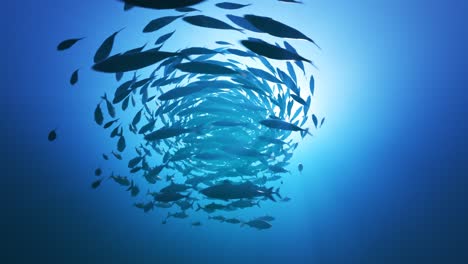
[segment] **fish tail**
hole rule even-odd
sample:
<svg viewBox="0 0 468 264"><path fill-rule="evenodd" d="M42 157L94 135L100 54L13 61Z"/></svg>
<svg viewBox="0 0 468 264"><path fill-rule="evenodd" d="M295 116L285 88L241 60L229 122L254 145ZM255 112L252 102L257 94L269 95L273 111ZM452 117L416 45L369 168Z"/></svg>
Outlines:
<svg viewBox="0 0 468 264"><path fill-rule="evenodd" d="M274 193L275 194L281 199L282 199L282 197L279 192L280 190L279 186Z"/></svg>
<svg viewBox="0 0 468 264"><path fill-rule="evenodd" d="M199 203L197 203L197 207L196 211L198 211L202 209L202 208Z"/></svg>

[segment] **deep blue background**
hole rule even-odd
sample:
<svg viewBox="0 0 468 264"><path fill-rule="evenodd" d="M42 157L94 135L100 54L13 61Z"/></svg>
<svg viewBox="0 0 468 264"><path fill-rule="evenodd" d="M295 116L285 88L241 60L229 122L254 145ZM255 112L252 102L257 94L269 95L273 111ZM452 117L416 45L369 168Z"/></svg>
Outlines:
<svg viewBox="0 0 468 264"><path fill-rule="evenodd" d="M306 164L303 175L292 175L281 190L293 199L290 203L264 208L277 217L273 228L265 232L208 222L200 228L191 228L186 221L160 225L161 216L157 212L146 215L132 208L130 198L115 185L108 184L97 192L89 189L95 166L113 167L103 163L100 154L103 149L111 150L113 143L92 121L92 112L103 90L111 91L112 77L99 75L88 70L94 50L106 36L125 25L134 31L162 13L140 10L123 13L121 5L113 1L42 1L22 0L2 4L0 49L2 53L0 74L1 96L1 158L2 164L1 263L244 263L468 263L468 215L466 199L468 167L467 138L468 29L466 19L468 8L464 1L306 1L307 5L277 5L276 1L259 1L258 6L240 11L268 15L290 23L314 38L324 50L311 53L320 69L316 74L317 86L315 108L319 114L328 116L326 124L315 137L306 139L298 149L294 161ZM192 29L178 31L171 45L178 47L193 42L203 43L224 38L226 34L214 31L204 34ZM59 54L54 49L61 40L85 35L88 39L72 50ZM75 67L82 67L81 79L77 87L69 87L68 78ZM145 43L129 33L122 33L127 45L137 46ZM222 18L222 13L209 2L200 6L207 9L207 14ZM48 130L59 128L59 139L51 145L46 139Z"/></svg>

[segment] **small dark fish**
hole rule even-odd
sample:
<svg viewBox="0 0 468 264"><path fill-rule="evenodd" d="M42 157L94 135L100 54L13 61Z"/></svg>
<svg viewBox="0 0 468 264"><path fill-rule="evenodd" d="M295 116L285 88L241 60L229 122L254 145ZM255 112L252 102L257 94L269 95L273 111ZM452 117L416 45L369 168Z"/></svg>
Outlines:
<svg viewBox="0 0 468 264"><path fill-rule="evenodd" d="M102 154L104 160L109 160L109 158L106 154Z"/></svg>
<svg viewBox="0 0 468 264"><path fill-rule="evenodd" d="M171 32L166 34L159 37L155 43L155 45L158 45L163 43L169 39L175 32L175 30Z"/></svg>
<svg viewBox="0 0 468 264"><path fill-rule="evenodd" d="M96 71L111 73L124 72L136 70L155 64L161 61L174 56L178 53L166 52L161 52L156 49L152 49L146 51L134 53L122 54L118 54L110 57L98 63L94 64L92 68Z"/></svg>
<svg viewBox="0 0 468 264"><path fill-rule="evenodd" d="M209 216L208 219L211 219L216 220L222 222L223 222L227 219L223 216L219 215L217 216L212 216L214 217Z"/></svg>
<svg viewBox="0 0 468 264"><path fill-rule="evenodd" d="M300 163L299 162L298 167L299 172L301 172L302 174L303 169L303 165L304 164Z"/></svg>
<svg viewBox="0 0 468 264"><path fill-rule="evenodd" d="M126 146L126 144L125 139L123 135L122 134L119 138L117 146L117 148L119 152L123 152L125 150Z"/></svg>
<svg viewBox="0 0 468 264"><path fill-rule="evenodd" d="M276 37L285 38L302 39L307 40L319 47L314 41L299 31L291 27L273 19L268 17L259 16L253 15L245 15L244 18L250 22L253 26L262 31Z"/></svg>
<svg viewBox="0 0 468 264"><path fill-rule="evenodd" d="M110 135L111 138L113 138L117 136L119 132L120 126L116 126L118 127L115 127L112 131Z"/></svg>
<svg viewBox="0 0 468 264"><path fill-rule="evenodd" d="M105 95L101 98L105 100L107 109L108 110L108 114L113 118L115 118L116 112L115 114L115 109L113 105L108 99L106 94L103 94Z"/></svg>
<svg viewBox="0 0 468 264"><path fill-rule="evenodd" d="M144 33L148 33L156 31L168 25L179 18L184 16L186 15L180 15L178 16L168 16L155 19L151 21L147 24L143 30Z"/></svg>
<svg viewBox="0 0 468 264"><path fill-rule="evenodd" d="M200 10L194 8L188 7L183 7L181 8L176 8L175 11L180 12L186 13L191 12L197 11L200 12Z"/></svg>
<svg viewBox="0 0 468 264"><path fill-rule="evenodd" d="M102 111L100 106L100 102L96 107L96 108L94 112L94 118L96 123L100 126L102 125L104 120Z"/></svg>
<svg viewBox="0 0 468 264"><path fill-rule="evenodd" d="M137 157L136 157L130 160L128 164L128 168L133 168L137 165L142 161L143 157L139 156Z"/></svg>
<svg viewBox="0 0 468 264"><path fill-rule="evenodd" d="M318 124L318 120L315 114L314 115L313 113L312 118L315 128L317 128Z"/></svg>
<svg viewBox="0 0 468 264"><path fill-rule="evenodd" d="M235 28L224 22L220 20L210 17L202 15L195 15L197 16L192 16L184 17L183 20L190 24L197 26L208 28L217 29L230 30L234 30L242 32L242 30L240 29Z"/></svg>
<svg viewBox="0 0 468 264"><path fill-rule="evenodd" d="M97 168L94 173L95 173L95 176L101 176L102 174L102 170L99 168Z"/></svg>
<svg viewBox="0 0 468 264"><path fill-rule="evenodd" d="M56 130L55 129L51 131L50 131L48 135L48 140L51 142L55 140L56 140L57 136Z"/></svg>
<svg viewBox="0 0 468 264"><path fill-rule="evenodd" d="M186 63L182 63L177 65L176 68L182 71L191 73L210 74L225 75L232 74L236 74L237 72L229 68L219 65L211 63L199 62L188 62Z"/></svg>
<svg viewBox="0 0 468 264"><path fill-rule="evenodd" d="M325 121L325 117L323 117L320 123L320 127L322 127L322 125L323 125Z"/></svg>
<svg viewBox="0 0 468 264"><path fill-rule="evenodd" d="M195 5L204 1L206 0L169 0L171 1L163 0L120 0L130 5L135 6L152 9L170 9L183 8Z"/></svg>
<svg viewBox="0 0 468 264"><path fill-rule="evenodd" d="M238 219L234 218L229 218L231 219L226 219L225 221L226 223L237 224L241 223L242 222Z"/></svg>
<svg viewBox="0 0 468 264"><path fill-rule="evenodd" d="M103 179L99 179L93 182L91 185L92 188L95 189L99 187L104 179L102 178Z"/></svg>
<svg viewBox="0 0 468 264"><path fill-rule="evenodd" d="M199 221L195 221L197 222L192 222L191 226L192 225L193 226L200 226L203 224Z"/></svg>
<svg viewBox="0 0 468 264"><path fill-rule="evenodd" d="M307 105L306 101L299 96L298 96L294 94L290 94L290 95L294 100L302 105Z"/></svg>
<svg viewBox="0 0 468 264"><path fill-rule="evenodd" d="M141 109L141 110L137 112L137 113L134 117L132 121L132 125L135 126L140 122L142 114L142 110L144 109Z"/></svg>
<svg viewBox="0 0 468 264"><path fill-rule="evenodd" d="M312 97L314 94L315 84L315 80L313 76L314 75L311 75L310 80L309 86Z"/></svg>
<svg viewBox="0 0 468 264"><path fill-rule="evenodd" d="M115 32L110 36L104 40L104 41L100 46L96 52L94 56L94 63L96 63L105 59L109 56L112 50L114 44L115 38L118 33L124 29L124 28L121 29Z"/></svg>
<svg viewBox="0 0 468 264"><path fill-rule="evenodd" d="M244 5L235 3L227 2L223 2L221 3L217 3L216 6L223 9L233 10L238 9L252 5L250 4L246 4Z"/></svg>
<svg viewBox="0 0 468 264"><path fill-rule="evenodd" d="M71 85L75 85L78 81L78 74L79 70L77 70L79 69L75 70L72 74L70 78L70 83Z"/></svg>
<svg viewBox="0 0 468 264"><path fill-rule="evenodd" d="M288 122L276 119L268 119L260 121L261 124L268 127L276 129L294 131L306 131L308 134L308 130L306 129L301 128L293 124L289 123Z"/></svg>
<svg viewBox="0 0 468 264"><path fill-rule="evenodd" d="M110 121L105 124L104 125L104 129L106 129L110 127L120 119L116 119L111 121Z"/></svg>
<svg viewBox="0 0 468 264"><path fill-rule="evenodd" d="M302 60L311 63L311 61L295 53L293 53L287 50L268 43L264 41L257 39L250 38L249 40L242 40L241 42L246 48L255 53L261 56L264 56L272 59L283 60Z"/></svg>
<svg viewBox="0 0 468 264"><path fill-rule="evenodd" d="M114 151L110 152L113 154L116 159L121 160L122 160L122 156L119 154L114 152Z"/></svg>
<svg viewBox="0 0 468 264"><path fill-rule="evenodd" d="M130 172L131 173L135 173L143 169L141 168L143 167L135 167L131 169Z"/></svg>
<svg viewBox="0 0 468 264"><path fill-rule="evenodd" d="M122 186L129 186L130 184L130 182L127 177L121 176L117 176L111 175L110 177L117 183Z"/></svg>
<svg viewBox="0 0 468 264"><path fill-rule="evenodd" d="M273 221L276 219L272 216L267 215L260 217L256 218L256 220L259 220L269 222Z"/></svg>
<svg viewBox="0 0 468 264"><path fill-rule="evenodd" d="M216 41L215 43L219 44L220 45L233 45L231 43L224 41Z"/></svg>
<svg viewBox="0 0 468 264"><path fill-rule="evenodd" d="M272 225L271 224L267 222L262 220L256 220L258 219L243 223L242 226L245 225L247 225L253 228L255 228L259 230L268 229L272 227Z"/></svg>
<svg viewBox="0 0 468 264"><path fill-rule="evenodd" d="M277 0L281 2L294 3L303 4L303 2L295 0Z"/></svg>
<svg viewBox="0 0 468 264"><path fill-rule="evenodd" d="M73 39L69 39L65 40L58 44L57 49L58 51L62 51L70 48L74 45L79 41L83 39L84 38L71 38Z"/></svg>
<svg viewBox="0 0 468 264"><path fill-rule="evenodd" d="M155 126L156 120L153 120L151 121L147 124L141 127L139 131L137 132L140 134L144 134L148 132L153 130L154 126Z"/></svg>

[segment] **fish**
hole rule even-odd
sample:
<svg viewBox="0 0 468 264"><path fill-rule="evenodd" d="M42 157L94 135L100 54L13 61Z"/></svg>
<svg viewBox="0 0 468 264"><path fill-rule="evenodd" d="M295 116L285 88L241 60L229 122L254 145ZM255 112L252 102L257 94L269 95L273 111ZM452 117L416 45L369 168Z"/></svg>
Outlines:
<svg viewBox="0 0 468 264"><path fill-rule="evenodd" d="M298 170L301 174L303 170L303 165L304 164L300 163L298 165Z"/></svg>
<svg viewBox="0 0 468 264"><path fill-rule="evenodd" d="M193 12L197 11L200 12L200 10L195 8L189 7L184 7L180 8L176 8L175 11L180 12L188 13L189 12Z"/></svg>
<svg viewBox="0 0 468 264"><path fill-rule="evenodd" d="M250 38L247 40L242 40L241 43L242 45L251 51L261 56L264 56L272 59L283 60L300 60L305 61L311 63L311 61L301 56L296 53L293 53L285 49L268 43L262 40Z"/></svg>
<svg viewBox="0 0 468 264"><path fill-rule="evenodd" d="M193 209L193 206L194 202L193 200L191 204L189 201L185 200L180 200L175 202L179 207L180 209L184 211L184 210Z"/></svg>
<svg viewBox="0 0 468 264"><path fill-rule="evenodd" d="M185 211L180 212L174 213L172 214L168 212L166 219L167 219L171 217L182 219L187 218L189 215L186 214Z"/></svg>
<svg viewBox="0 0 468 264"><path fill-rule="evenodd" d="M314 114L313 113L312 118L315 128L317 128L318 124L318 119L316 115Z"/></svg>
<svg viewBox="0 0 468 264"><path fill-rule="evenodd" d="M193 226L200 226L203 224L199 221L195 221L197 222L192 222L191 226L192 225Z"/></svg>
<svg viewBox="0 0 468 264"><path fill-rule="evenodd" d="M165 193L159 193L154 196L154 199L159 202L174 202L180 200L184 198L188 198L190 194L184 195L183 195L179 193L167 192L163 192Z"/></svg>
<svg viewBox="0 0 468 264"><path fill-rule="evenodd" d="M173 22L179 18L180 18L186 15L181 15L177 16L167 16L158 18L151 21L147 24L143 30L144 33L147 33L154 32L168 25Z"/></svg>
<svg viewBox="0 0 468 264"><path fill-rule="evenodd" d="M99 168L95 169L95 173L94 171L95 176L101 176L102 174L102 170Z"/></svg>
<svg viewBox="0 0 468 264"><path fill-rule="evenodd" d="M169 9L184 8L189 7L203 2L206 0L173 0L169 1L165 0L119 0L127 4L144 8L155 9Z"/></svg>
<svg viewBox="0 0 468 264"><path fill-rule="evenodd" d="M190 62L186 63L183 63L176 66L176 68L182 71L190 73L210 74L225 75L234 74L238 73L236 71L226 67L211 63L199 62Z"/></svg>
<svg viewBox="0 0 468 264"><path fill-rule="evenodd" d="M252 5L250 4L244 4L246 5L240 4L229 2L224 2L215 4L217 7L224 9L233 10L242 8Z"/></svg>
<svg viewBox="0 0 468 264"><path fill-rule="evenodd" d="M263 221L270 222L275 220L275 217L267 215L260 217L258 217L254 220L259 220Z"/></svg>
<svg viewBox="0 0 468 264"><path fill-rule="evenodd" d="M96 124L98 124L100 127L103 123L104 119L103 117L103 113L99 103L96 107L94 113L94 117Z"/></svg>
<svg viewBox="0 0 468 264"><path fill-rule="evenodd" d="M223 216L219 215L217 216L209 216L208 219L211 219L216 220L222 222L223 222L227 219Z"/></svg>
<svg viewBox="0 0 468 264"><path fill-rule="evenodd" d="M79 70L77 70L79 69L75 70L72 74L70 78L70 83L72 86L76 84L78 81L78 74Z"/></svg>
<svg viewBox="0 0 468 264"><path fill-rule="evenodd" d="M113 154L114 157L119 160L122 160L122 156L120 154L116 153L113 151L110 153Z"/></svg>
<svg viewBox="0 0 468 264"><path fill-rule="evenodd" d="M48 135L48 141L53 142L51 141L55 141L57 137L57 133L55 129L53 130L51 130Z"/></svg>
<svg viewBox="0 0 468 264"><path fill-rule="evenodd" d="M179 127L164 127L157 130L146 135L144 136L145 140L150 141L165 139L182 135L183 134L189 133L194 131L194 129L191 129Z"/></svg>
<svg viewBox="0 0 468 264"><path fill-rule="evenodd" d="M108 99L106 94L103 94L105 95L101 98L105 101L108 113L112 118L115 118L116 114L115 109L113 105Z"/></svg>
<svg viewBox="0 0 468 264"><path fill-rule="evenodd" d="M260 230L268 229L272 227L272 225L266 221L256 219L246 222L242 223L241 227L242 226L247 225L253 228Z"/></svg>
<svg viewBox="0 0 468 264"><path fill-rule="evenodd" d="M95 71L109 73L114 73L131 71L141 69L157 63L171 57L178 55L177 53L169 52L163 52L156 49L152 49L140 52L124 54L119 54L109 57L104 60L94 64L92 67Z"/></svg>
<svg viewBox="0 0 468 264"><path fill-rule="evenodd" d="M81 38L74 38L68 39L63 41L58 44L57 49L59 51L63 51L68 49L72 47L79 41L85 38L83 37Z"/></svg>
<svg viewBox="0 0 468 264"><path fill-rule="evenodd" d="M224 222L232 224L238 224L242 222L238 219L234 218L228 218L230 219L226 219Z"/></svg>
<svg viewBox="0 0 468 264"><path fill-rule="evenodd" d="M311 75L309 83L310 92L313 97L314 95L315 84L315 80L313 76L313 75Z"/></svg>
<svg viewBox="0 0 468 264"><path fill-rule="evenodd" d="M123 135L122 134L119 138L117 146L117 150L120 152L123 152L124 151L126 147L126 143L125 139Z"/></svg>
<svg viewBox="0 0 468 264"><path fill-rule="evenodd" d="M226 208L227 207L221 204L218 204L213 202L213 203L208 204L202 207L200 204L197 204L197 208L196 211L198 211L202 210L208 213L212 213L216 211L217 210L222 210Z"/></svg>
<svg viewBox="0 0 468 264"><path fill-rule="evenodd" d="M92 189L97 189L101 184L103 180L104 179L97 179L99 180L95 180L94 183L93 181L91 185Z"/></svg>
<svg viewBox="0 0 468 264"><path fill-rule="evenodd" d="M143 157L141 156L137 156L139 157L136 157L132 159L128 162L128 168L133 168L139 164L143 159Z"/></svg>
<svg viewBox="0 0 468 264"><path fill-rule="evenodd" d="M164 193L166 192L170 192L174 193L179 192L184 192L191 188L192 187L184 184L177 184L173 182L171 184L161 189L160 192Z"/></svg>
<svg viewBox="0 0 468 264"><path fill-rule="evenodd" d="M155 43L155 45L157 45L161 44L165 42L170 38L172 37L172 36L175 32L175 30L171 32L163 35L159 37Z"/></svg>
<svg viewBox="0 0 468 264"><path fill-rule="evenodd" d="M111 175L110 177L117 183L122 186L130 186L130 182L127 177L121 176L117 176Z"/></svg>
<svg viewBox="0 0 468 264"><path fill-rule="evenodd" d="M245 199L247 200L240 200L232 202L228 204L229 207L233 207L241 209L247 208L255 206L260 207L259 201L255 202Z"/></svg>
<svg viewBox="0 0 468 264"><path fill-rule="evenodd" d="M294 3L303 4L303 2L295 0L277 0L281 2Z"/></svg>
<svg viewBox="0 0 468 264"><path fill-rule="evenodd" d="M260 30L273 36L284 38L301 39L308 40L319 48L320 48L313 40L305 35L299 31L285 24L268 17L254 15L250 14L251 15L244 15L244 18L248 21L255 27Z"/></svg>
<svg viewBox="0 0 468 264"><path fill-rule="evenodd" d="M273 192L273 187L266 189L253 184L249 181L242 183L238 184L234 184L230 182L226 182L203 189L200 192L206 196L212 198L224 200L237 199L250 199L255 197L264 196L273 201L275 201L272 195L275 194L279 196L279 189Z"/></svg>
<svg viewBox="0 0 468 264"><path fill-rule="evenodd" d="M103 127L105 128L103 129L106 129L110 127L115 124L115 123L119 121L119 119L116 119L112 120L108 122L106 124L105 123Z"/></svg>
<svg viewBox="0 0 468 264"><path fill-rule="evenodd" d="M114 44L115 38L119 32L121 32L124 28L121 29L115 32L104 40L103 42L97 50L94 56L94 63L100 62L101 61L107 58L110 54L112 50Z"/></svg>
<svg viewBox="0 0 468 264"><path fill-rule="evenodd" d="M214 29L231 30L235 30L241 32L242 32L242 29L240 29L233 27L226 23L218 19L202 15L197 15L193 16L187 16L183 18L183 20L190 24L201 27L209 28Z"/></svg>
<svg viewBox="0 0 468 264"><path fill-rule="evenodd" d="M304 132L308 134L310 134L308 130L309 129L304 129L299 127L295 125L282 120L274 119L264 119L266 120L261 120L260 123L261 124L270 128L283 130L294 131L299 131Z"/></svg>

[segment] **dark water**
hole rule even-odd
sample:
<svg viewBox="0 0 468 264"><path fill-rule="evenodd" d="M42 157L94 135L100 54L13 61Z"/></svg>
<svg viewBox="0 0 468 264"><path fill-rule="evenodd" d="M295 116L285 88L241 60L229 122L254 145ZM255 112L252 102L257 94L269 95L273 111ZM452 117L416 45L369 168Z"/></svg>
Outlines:
<svg viewBox="0 0 468 264"><path fill-rule="evenodd" d="M115 185L109 184L95 192L89 186L95 167L124 170L127 164L102 162L102 149L113 149L115 143L92 120L96 99L109 84L114 84L113 77L98 74L87 69L96 48L105 37L124 26L136 31L158 15L151 11L139 10L123 13L121 5L112 1L95 1L66 2L49 0L44 2L29 1L4 4L2 11L2 90L2 177L2 257L5 263L108 263L152 263L161 262L186 263L374 263L466 263L468 213L465 206L468 169L466 134L467 32L464 15L468 9L465 3L434 1L371 1L359 3L344 1L316 1L301 5L276 5L275 1L261 1L250 10L286 21L316 40L324 50L320 51L298 44L321 69L314 72L317 82L314 111L327 117L326 125L312 137L306 138L295 153L292 164L304 163L304 174L288 176L281 190L293 199L289 203L264 205L258 212L275 215L274 229L260 231L207 221L206 215L197 216L205 225L192 228L187 221L174 221L165 226L160 224L162 213L154 212L148 215L135 209L127 194ZM179 47L237 38L231 34L214 30L202 35L196 29L179 29L170 45ZM64 38L86 36L88 40L71 52L58 54L54 47ZM142 35L127 33L120 39L125 48L146 42ZM78 67L84 67L79 83L72 88L68 83L69 75ZM47 133L55 127L58 132L57 142L47 142ZM207 14L223 16L207 2Z"/></svg>

